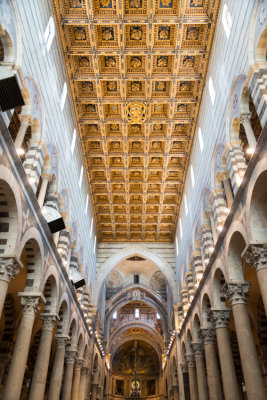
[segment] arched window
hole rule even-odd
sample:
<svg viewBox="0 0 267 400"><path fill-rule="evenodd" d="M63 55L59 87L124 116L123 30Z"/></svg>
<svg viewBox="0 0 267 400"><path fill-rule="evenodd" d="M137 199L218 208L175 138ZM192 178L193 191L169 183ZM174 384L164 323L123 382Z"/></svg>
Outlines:
<svg viewBox="0 0 267 400"><path fill-rule="evenodd" d="M52 16L50 16L47 26L44 33L44 39L47 51L49 52L49 51L51 47L52 43L55 33L55 25L54 20Z"/></svg>
<svg viewBox="0 0 267 400"><path fill-rule="evenodd" d="M229 38L231 30L232 24L232 18L229 11L227 4L225 4L223 8L222 18L222 22L227 38Z"/></svg>
<svg viewBox="0 0 267 400"><path fill-rule="evenodd" d="M60 109L63 111L67 95L67 85L65 81L63 87L63 88L60 101Z"/></svg>

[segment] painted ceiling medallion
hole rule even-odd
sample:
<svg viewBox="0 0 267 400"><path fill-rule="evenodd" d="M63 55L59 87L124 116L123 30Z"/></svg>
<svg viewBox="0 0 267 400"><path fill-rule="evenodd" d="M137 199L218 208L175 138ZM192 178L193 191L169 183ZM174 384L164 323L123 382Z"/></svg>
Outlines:
<svg viewBox="0 0 267 400"><path fill-rule="evenodd" d="M135 124L142 123L145 121L146 115L146 104L144 103L129 103L127 104L126 113L127 122Z"/></svg>

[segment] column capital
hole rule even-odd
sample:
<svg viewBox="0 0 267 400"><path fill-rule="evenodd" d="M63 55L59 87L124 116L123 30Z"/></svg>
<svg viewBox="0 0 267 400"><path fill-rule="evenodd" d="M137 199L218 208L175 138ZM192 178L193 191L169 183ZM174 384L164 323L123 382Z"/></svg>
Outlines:
<svg viewBox="0 0 267 400"><path fill-rule="evenodd" d="M18 274L21 268L22 270L22 265L20 261L15 257L0 257L0 280L7 282L9 284L14 277L14 276Z"/></svg>
<svg viewBox="0 0 267 400"><path fill-rule="evenodd" d="M248 282L232 282L225 285L223 290L225 294L227 299L228 299L232 306L236 304L246 304L246 297L248 296L250 287L250 283Z"/></svg>
<svg viewBox="0 0 267 400"><path fill-rule="evenodd" d="M252 114L249 112L247 113L242 113L240 116L240 123L244 124L243 125L247 123L250 123L251 117Z"/></svg>
<svg viewBox="0 0 267 400"><path fill-rule="evenodd" d="M65 362L68 363L73 363L73 365L76 360L77 355L77 351L75 350L66 350L65 357Z"/></svg>
<svg viewBox="0 0 267 400"><path fill-rule="evenodd" d="M65 348L67 344L69 341L69 336L57 336L56 334L56 347L59 348Z"/></svg>
<svg viewBox="0 0 267 400"><path fill-rule="evenodd" d="M230 319L231 311L229 310L219 310L211 309L208 314L215 328L223 328L228 327L229 319Z"/></svg>
<svg viewBox="0 0 267 400"><path fill-rule="evenodd" d="M29 115L25 115L21 114L19 115L19 119L21 123L21 124L26 125L28 126L30 121L30 117Z"/></svg>
<svg viewBox="0 0 267 400"><path fill-rule="evenodd" d="M80 358L77 358L75 361L75 363L74 368L77 369L81 369L84 365L84 359Z"/></svg>
<svg viewBox="0 0 267 400"><path fill-rule="evenodd" d="M194 367L195 365L195 359L194 354L186 354L186 358L187 366L190 367Z"/></svg>
<svg viewBox="0 0 267 400"><path fill-rule="evenodd" d="M41 316L41 320L43 321L43 325L42 330L45 331L53 331L56 325L58 319L59 319L57 314L48 314L42 313Z"/></svg>
<svg viewBox="0 0 267 400"><path fill-rule="evenodd" d="M200 331L200 335L203 339L204 343L204 345L209 344L214 344L214 341L216 333L214 328L203 328L198 331Z"/></svg>
<svg viewBox="0 0 267 400"><path fill-rule="evenodd" d="M183 373L184 373L188 372L187 363L185 362L183 363L181 363L180 366Z"/></svg>
<svg viewBox="0 0 267 400"><path fill-rule="evenodd" d="M196 358L202 358L204 354L204 347L202 342L193 342L191 343L192 345L195 357Z"/></svg>
<svg viewBox="0 0 267 400"><path fill-rule="evenodd" d="M35 316L35 314L40 308L41 303L45 303L45 300L42 294L43 293L33 293L21 292L17 294L21 297L21 303L23 307L23 315L26 315Z"/></svg>
<svg viewBox="0 0 267 400"><path fill-rule="evenodd" d="M250 244L246 250L244 254L245 259L248 263L253 265L257 272L261 269L267 268L267 244Z"/></svg>

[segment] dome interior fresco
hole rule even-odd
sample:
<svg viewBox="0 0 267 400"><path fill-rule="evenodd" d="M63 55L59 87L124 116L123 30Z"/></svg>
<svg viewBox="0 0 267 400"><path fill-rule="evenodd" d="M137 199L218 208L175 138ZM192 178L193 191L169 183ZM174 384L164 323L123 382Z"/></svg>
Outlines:
<svg viewBox="0 0 267 400"><path fill-rule="evenodd" d="M52 0L79 132L94 211L99 241L166 242L173 241L193 139L215 31L220 1L216 0L127 0L123 1L109 0Z"/></svg>

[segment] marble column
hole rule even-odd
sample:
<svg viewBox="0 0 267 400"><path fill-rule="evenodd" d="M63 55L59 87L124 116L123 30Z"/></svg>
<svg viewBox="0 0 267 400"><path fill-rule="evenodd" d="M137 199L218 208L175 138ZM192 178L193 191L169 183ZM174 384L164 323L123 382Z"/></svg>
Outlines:
<svg viewBox="0 0 267 400"><path fill-rule="evenodd" d="M206 360L207 376L209 395L210 400L223 400L221 386L220 382L220 378L217 360L214 340L215 334L215 330L211 328L206 329L201 329L200 331L204 342L205 358Z"/></svg>
<svg viewBox="0 0 267 400"><path fill-rule="evenodd" d="M231 185L231 183L228 171L224 171L220 172L220 177L222 181L223 186L225 193L227 204L228 207L231 208L233 201L233 195Z"/></svg>
<svg viewBox="0 0 267 400"><path fill-rule="evenodd" d="M188 368L189 379L190 395L190 400L198 400L198 389L196 371L195 366L195 362L194 355L192 354L187 354L186 356L186 360Z"/></svg>
<svg viewBox="0 0 267 400"><path fill-rule="evenodd" d="M28 294L24 292L25 293L19 293L23 307L23 313L20 322L17 336L6 383L3 398L3 400L19 400L24 376L25 369L27 361L35 315L39 307L40 300L45 301L41 293Z"/></svg>
<svg viewBox="0 0 267 400"><path fill-rule="evenodd" d="M56 325L57 319L57 314L42 314L41 319L43 320L43 324L41 336L36 360L28 399L31 400L42 400L44 397L45 390L50 357L51 347L53 335L53 331Z"/></svg>
<svg viewBox="0 0 267 400"><path fill-rule="evenodd" d="M44 202L46 194L47 187L49 182L51 178L50 175L46 174L42 174L44 175L41 175L42 181L41 186L38 197L38 202L41 208L43 207Z"/></svg>
<svg viewBox="0 0 267 400"><path fill-rule="evenodd" d="M14 277L22 268L22 264L15 258L17 257L0 257L0 318L1 318L3 310L8 287L11 281Z"/></svg>
<svg viewBox="0 0 267 400"><path fill-rule="evenodd" d="M251 117L251 113L245 113L240 115L240 122L243 124L245 131L247 139L250 148L255 149L256 145L256 140L250 121Z"/></svg>
<svg viewBox="0 0 267 400"><path fill-rule="evenodd" d="M230 310L212 310L208 313L214 326L216 331L217 341L219 353L220 362L222 377L224 394L225 400L241 400L241 394L240 389L238 385L234 363L228 328L228 325L230 317Z"/></svg>
<svg viewBox="0 0 267 400"><path fill-rule="evenodd" d="M29 116L27 116L21 115L19 118L21 122L20 127L17 134L14 144L16 148L16 149L20 149L22 146L25 136L27 129L29 125Z"/></svg>
<svg viewBox="0 0 267 400"><path fill-rule="evenodd" d="M84 364L84 360L82 359L76 359L74 366L73 382L72 387L72 393L71 400L79 400L80 378L81 380L81 370Z"/></svg>
<svg viewBox="0 0 267 400"><path fill-rule="evenodd" d="M88 371L88 367L83 366L81 370L80 388L79 389L79 400L84 400L85 398L87 385Z"/></svg>
<svg viewBox="0 0 267 400"><path fill-rule="evenodd" d="M64 364L65 353L65 349L66 345L69 340L69 336L56 336L56 350L53 365L51 376L48 395L48 400L59 400L62 380Z"/></svg>
<svg viewBox="0 0 267 400"><path fill-rule="evenodd" d="M251 244L248 248L245 253L245 258L247 262L253 265L256 270L258 280L266 315L267 317L267 289L266 291L267 285L267 244Z"/></svg>
<svg viewBox="0 0 267 400"><path fill-rule="evenodd" d="M65 369L64 380L63 384L61 400L70 400L71 398L72 388L73 374L75 359L76 361L77 352L76 350L68 349L67 351L66 349L65 360Z"/></svg>
<svg viewBox="0 0 267 400"><path fill-rule="evenodd" d="M207 400L208 398L208 388L207 383L206 370L204 358L204 350L203 343L199 342L192 342L192 345L195 357L196 369L197 378L198 390L199 400Z"/></svg>
<svg viewBox="0 0 267 400"><path fill-rule="evenodd" d="M250 284L247 282L231 282L226 285L224 289L225 294L232 306L238 344L242 367L246 388L248 400L262 400L266 399L266 393L257 353L253 335L250 322L246 304L246 298L249 293Z"/></svg>

